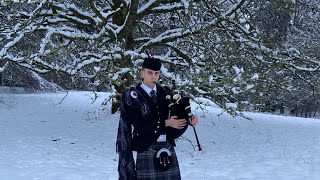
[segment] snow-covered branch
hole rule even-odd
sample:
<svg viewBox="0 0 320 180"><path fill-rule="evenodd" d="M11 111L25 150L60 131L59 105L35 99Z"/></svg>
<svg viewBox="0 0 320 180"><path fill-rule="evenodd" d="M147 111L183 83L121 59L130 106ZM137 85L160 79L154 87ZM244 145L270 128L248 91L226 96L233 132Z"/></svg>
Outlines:
<svg viewBox="0 0 320 180"><path fill-rule="evenodd" d="M4 66L0 67L0 73L4 71L7 66L8 66L9 62L6 62Z"/></svg>

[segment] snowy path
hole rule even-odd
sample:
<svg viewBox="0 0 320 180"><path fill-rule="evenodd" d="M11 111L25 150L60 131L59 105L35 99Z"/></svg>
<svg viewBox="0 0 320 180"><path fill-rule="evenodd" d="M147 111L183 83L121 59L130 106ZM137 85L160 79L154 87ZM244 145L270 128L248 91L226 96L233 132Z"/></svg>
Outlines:
<svg viewBox="0 0 320 180"><path fill-rule="evenodd" d="M91 104L94 94L90 92L71 92L62 103L58 104L65 94L22 94L16 95L0 94L0 180L117 180L117 155L114 147L117 128L118 114L114 115L98 110L102 101L108 94L99 93L98 100ZM205 118L200 117L201 123L196 127L203 151L199 152L195 150L188 140L197 145L191 127L184 136L187 140L181 139L177 141L177 152L183 180L252 180L256 179L271 180L293 180L308 179L313 180L320 179L320 121L316 119L297 118L253 113L245 114L252 118L253 122L238 117L234 118L224 114L219 117L215 116L220 113L219 109L211 108ZM196 114L201 115L201 111Z"/></svg>

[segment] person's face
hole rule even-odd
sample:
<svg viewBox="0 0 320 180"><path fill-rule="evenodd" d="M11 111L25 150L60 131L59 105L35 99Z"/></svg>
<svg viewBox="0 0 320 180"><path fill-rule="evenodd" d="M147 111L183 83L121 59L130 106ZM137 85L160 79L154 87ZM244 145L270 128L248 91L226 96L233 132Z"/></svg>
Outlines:
<svg viewBox="0 0 320 180"><path fill-rule="evenodd" d="M152 88L153 88L155 84L159 79L160 75L160 71L156 71L145 68L143 68L140 73L140 74L143 79L144 84L149 87Z"/></svg>

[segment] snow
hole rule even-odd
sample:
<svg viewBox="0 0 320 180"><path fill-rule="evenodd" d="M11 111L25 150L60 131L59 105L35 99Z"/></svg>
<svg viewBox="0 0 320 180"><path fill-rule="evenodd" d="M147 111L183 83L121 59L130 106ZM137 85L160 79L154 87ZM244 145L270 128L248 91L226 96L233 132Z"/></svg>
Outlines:
<svg viewBox="0 0 320 180"><path fill-rule="evenodd" d="M174 3L176 4L168 5L164 5L157 7L153 8L153 10L170 10L177 9L182 7L184 6L180 3Z"/></svg>
<svg viewBox="0 0 320 180"><path fill-rule="evenodd" d="M38 83L39 82L41 92L42 91L46 91L55 92L60 90L64 90L63 89L54 83L52 83L43 78L36 73L32 71L32 76L37 79Z"/></svg>
<svg viewBox="0 0 320 180"><path fill-rule="evenodd" d="M156 3L156 0L149 0L148 2L144 4L137 10L137 14L138 14L142 13L155 3Z"/></svg>
<svg viewBox="0 0 320 180"><path fill-rule="evenodd" d="M143 45L135 51L139 52L142 51L143 48L150 45L155 44L159 42L163 42L167 40L175 39L175 38L184 36L191 33L191 31L187 29L188 30L185 30L181 28L174 28L176 29L171 29L167 30L164 32L160 34L156 37L143 44Z"/></svg>
<svg viewBox="0 0 320 180"><path fill-rule="evenodd" d="M259 75L257 73L253 73L255 74L250 78L253 80L258 80L259 79Z"/></svg>
<svg viewBox="0 0 320 180"><path fill-rule="evenodd" d="M197 87L193 88L200 94L206 94L207 92L202 90Z"/></svg>
<svg viewBox="0 0 320 180"><path fill-rule="evenodd" d="M61 15L67 17L65 18L69 18L73 20L79 22L77 23L81 23L85 25L89 25L90 24L89 21L85 19L85 20L78 18L74 16L69 16L68 13L66 13L58 11L60 14Z"/></svg>
<svg viewBox="0 0 320 180"><path fill-rule="evenodd" d="M130 72L130 68L123 68L115 74L110 75L114 81L115 80L118 79L120 76L128 72Z"/></svg>
<svg viewBox="0 0 320 180"><path fill-rule="evenodd" d="M0 73L2 73L8 65L10 63L6 62L2 67L0 65Z"/></svg>
<svg viewBox="0 0 320 180"><path fill-rule="evenodd" d="M247 90L251 89L256 85L252 84L247 84L247 85L245 89Z"/></svg>
<svg viewBox="0 0 320 180"><path fill-rule="evenodd" d="M198 110L198 108L202 109L204 108L208 109L208 107L214 108L218 108L218 105L217 105L212 101L206 98L197 97L195 98L194 99L195 102L191 101L191 105L194 107L197 107ZM197 106L195 105L198 104Z"/></svg>
<svg viewBox="0 0 320 180"><path fill-rule="evenodd" d="M185 0L181 0L181 1L185 8L186 12L187 13L188 13L188 9L190 5L189 2L190 1Z"/></svg>
<svg viewBox="0 0 320 180"><path fill-rule="evenodd" d="M239 87L232 87L231 90L233 93L234 94L239 94L241 91L240 92Z"/></svg>
<svg viewBox="0 0 320 180"><path fill-rule="evenodd" d="M49 41L49 40L51 37L53 33L54 32L50 31L46 33L46 35L42 40L41 45L40 43L40 48L39 53L42 54L46 51L45 50L46 45Z"/></svg>
<svg viewBox="0 0 320 180"><path fill-rule="evenodd" d="M119 114L112 115L107 111L101 111L101 102L111 94L105 93L97 93L98 97L96 101L92 102L95 97L94 92L80 92L70 91L66 97L66 91L54 94L0 94L0 109L1 113L0 120L0 178L6 180L57 180L68 180L72 179L79 180L117 180L117 155L115 151L115 143ZM192 102L192 108L199 117L200 121L196 128L203 151L197 151L196 143L192 128L189 128L182 138L177 140L176 150L180 165L182 179L187 180L240 180L280 180L296 180L300 179L315 180L320 176L320 123L319 119L300 118L267 114L245 112L244 115L252 119L252 121L237 117L233 117L225 113L216 106L198 109L196 104Z"/></svg>
<svg viewBox="0 0 320 180"><path fill-rule="evenodd" d="M242 4L246 1L244 0L236 0L238 1L231 6L229 8L224 14L223 17L225 17L229 15L232 15L234 11L240 8L241 4Z"/></svg>
<svg viewBox="0 0 320 180"><path fill-rule="evenodd" d="M24 35L24 33L19 34L15 39L14 37L14 40L9 42L5 45L3 47L0 51L0 57L5 55L10 47L11 47L17 43Z"/></svg>
<svg viewBox="0 0 320 180"><path fill-rule="evenodd" d="M301 54L299 50L293 47L289 48L286 50L290 53L294 53L298 55L300 55Z"/></svg>

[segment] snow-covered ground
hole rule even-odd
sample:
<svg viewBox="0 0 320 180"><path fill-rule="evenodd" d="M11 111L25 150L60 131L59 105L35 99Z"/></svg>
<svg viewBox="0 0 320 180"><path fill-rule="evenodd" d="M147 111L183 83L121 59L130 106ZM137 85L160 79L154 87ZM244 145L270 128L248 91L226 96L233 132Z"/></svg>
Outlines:
<svg viewBox="0 0 320 180"><path fill-rule="evenodd" d="M117 180L117 155L115 151L115 143L119 114L112 115L107 111L99 110L101 103L109 94L103 93L98 93L99 97L95 102L91 103L95 95L91 92L69 92L68 96L60 103L67 93L47 94L0 94L0 180ZM234 118L225 113L217 117L222 111L218 108L210 108L203 118L203 112L197 109L194 104L193 109L200 118L200 122L196 128L203 151L197 151L196 143L192 128L188 129L183 139L178 139L176 148L183 180L293 180L320 179L320 119L297 118L255 113L246 113L245 115L253 119L253 122L239 117Z"/></svg>

